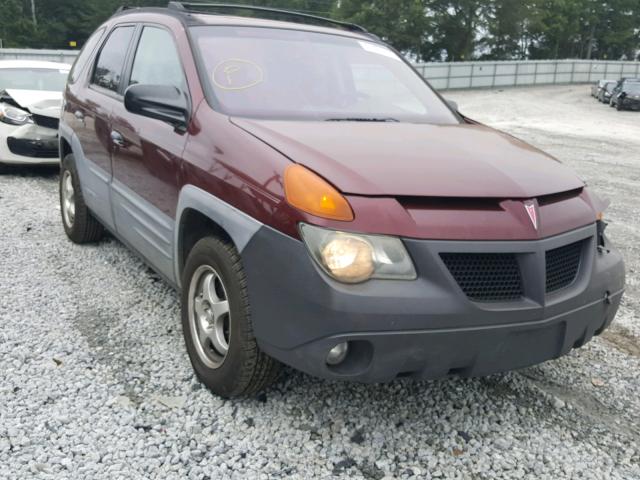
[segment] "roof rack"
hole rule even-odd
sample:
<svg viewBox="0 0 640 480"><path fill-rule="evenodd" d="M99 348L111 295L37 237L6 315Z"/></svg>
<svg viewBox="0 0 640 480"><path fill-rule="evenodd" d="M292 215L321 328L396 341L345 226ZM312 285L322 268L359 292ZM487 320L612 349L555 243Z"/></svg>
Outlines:
<svg viewBox="0 0 640 480"><path fill-rule="evenodd" d="M114 16L128 10L136 9L140 8L138 7L125 5L121 5L123 6L118 7L116 11L112 16Z"/></svg>
<svg viewBox="0 0 640 480"><path fill-rule="evenodd" d="M221 14L214 11L243 11L255 14L265 14L264 18L269 19L268 15L277 16L288 18L292 21L298 20L298 23L312 23L329 25L346 30L355 32L368 33L366 29L356 24L331 19L319 16L294 11L264 7L236 4L205 3L193 2L169 1L168 8L175 11L198 13Z"/></svg>

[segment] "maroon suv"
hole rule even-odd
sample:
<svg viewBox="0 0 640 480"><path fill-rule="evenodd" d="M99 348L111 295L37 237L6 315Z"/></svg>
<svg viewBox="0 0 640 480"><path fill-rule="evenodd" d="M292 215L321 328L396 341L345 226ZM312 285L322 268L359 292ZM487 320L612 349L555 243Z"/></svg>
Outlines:
<svg viewBox="0 0 640 480"><path fill-rule="evenodd" d="M624 287L624 262L604 235L603 205L577 176L553 158L517 139L460 116L393 50L358 26L286 12L244 7L254 17L224 15L220 6L201 14L189 8L208 8L172 2L167 9L132 9L119 12L100 27L88 41L70 73L60 126L62 220L67 234L74 243L97 241L106 229L132 249L181 292L183 330L190 359L199 378L216 393L228 397L257 391L274 379L281 362L320 377L371 382L387 381L400 376L431 378L454 374L473 376L527 366L566 354L606 329L616 313Z"/></svg>

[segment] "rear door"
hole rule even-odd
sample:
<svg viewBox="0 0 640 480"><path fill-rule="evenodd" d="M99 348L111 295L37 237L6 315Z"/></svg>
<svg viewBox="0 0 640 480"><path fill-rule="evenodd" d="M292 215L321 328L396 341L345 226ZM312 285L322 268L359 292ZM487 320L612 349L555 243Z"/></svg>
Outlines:
<svg viewBox="0 0 640 480"><path fill-rule="evenodd" d="M66 107L71 110L71 121L75 126L74 130L82 148L82 158L76 159L80 173L87 204L96 215L109 227L114 228L114 223L110 205L110 184L112 173L111 157L112 145L110 134L110 116L115 106L121 103L120 85L125 69L127 56L135 31L135 24L117 25L110 33L97 54L89 75L88 85L78 89L73 103Z"/></svg>
<svg viewBox="0 0 640 480"><path fill-rule="evenodd" d="M184 132L177 132L174 127L162 121L134 114L126 110L123 102L118 102L112 110L110 136L114 144L112 159L113 168L112 199L116 228L119 234L169 280L173 278L173 231L178 199L180 163L187 136ZM140 29L135 41L136 46L132 54L123 91L130 85L139 84L175 86L188 97L187 82L173 35L169 30L159 25L145 24Z"/></svg>

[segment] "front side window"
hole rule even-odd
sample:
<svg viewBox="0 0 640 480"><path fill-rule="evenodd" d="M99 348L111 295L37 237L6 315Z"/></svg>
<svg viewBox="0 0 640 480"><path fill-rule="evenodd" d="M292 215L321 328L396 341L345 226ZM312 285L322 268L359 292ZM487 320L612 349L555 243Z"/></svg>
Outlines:
<svg viewBox="0 0 640 480"><path fill-rule="evenodd" d="M117 27L109 36L99 54L96 63L95 69L93 74L92 83L103 88L116 92L118 91L123 70L128 47L134 31L134 26Z"/></svg>
<svg viewBox="0 0 640 480"><path fill-rule="evenodd" d="M69 78L70 83L75 83L77 80L85 65L105 31L105 28L101 28L92 34L83 47L75 61L70 73Z"/></svg>
<svg viewBox="0 0 640 480"><path fill-rule="evenodd" d="M171 34L162 28L152 27L144 27L135 56L129 84L148 84L174 86L185 92L185 78L177 50Z"/></svg>
<svg viewBox="0 0 640 480"><path fill-rule="evenodd" d="M33 90L63 92L69 72L69 67L57 69L41 68L16 68L0 69L0 91L6 89L18 89Z"/></svg>
<svg viewBox="0 0 640 480"><path fill-rule="evenodd" d="M268 28L209 26L190 27L201 59L201 67L210 87L215 107L230 115L260 118L311 120L380 120L422 123L454 124L459 122L452 112L412 69L390 49L379 43L344 36L302 31Z"/></svg>

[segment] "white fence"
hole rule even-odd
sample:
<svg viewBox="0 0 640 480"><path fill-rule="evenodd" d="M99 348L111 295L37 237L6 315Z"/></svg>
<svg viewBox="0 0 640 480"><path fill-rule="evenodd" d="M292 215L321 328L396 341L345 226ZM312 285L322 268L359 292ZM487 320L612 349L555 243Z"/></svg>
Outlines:
<svg viewBox="0 0 640 480"><path fill-rule="evenodd" d="M435 88L440 90L472 88L485 88L517 86L583 83L588 83L607 78L617 79L621 77L640 77L640 62L584 60L542 60L538 61L487 61L419 64L415 67L431 84Z"/></svg>
<svg viewBox="0 0 640 480"><path fill-rule="evenodd" d="M63 63L72 64L78 52L77 50L59 50L37 49L17 49L5 48L0 50L0 60L11 60L15 59L26 60L34 60L60 62Z"/></svg>
<svg viewBox="0 0 640 480"><path fill-rule="evenodd" d="M416 69L438 90L474 88L484 88L537 85L583 83L594 82L603 78L640 77L640 62L584 60L542 60L538 61L487 61L465 62L437 62L417 64ZM22 59L56 61L71 64L79 51L71 50L0 49L0 60L11 59Z"/></svg>

